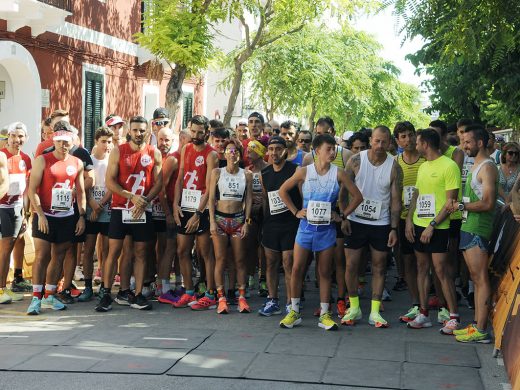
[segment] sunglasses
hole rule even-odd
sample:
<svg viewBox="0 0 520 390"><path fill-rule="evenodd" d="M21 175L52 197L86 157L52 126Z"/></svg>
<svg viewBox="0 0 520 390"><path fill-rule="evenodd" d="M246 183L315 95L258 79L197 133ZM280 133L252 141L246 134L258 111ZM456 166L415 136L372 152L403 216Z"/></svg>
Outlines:
<svg viewBox="0 0 520 390"><path fill-rule="evenodd" d="M312 141L309 139L299 139L298 142L301 143L309 143Z"/></svg>
<svg viewBox="0 0 520 390"><path fill-rule="evenodd" d="M169 122L168 120L164 120L162 121L153 121L154 125L161 126L166 126Z"/></svg>
<svg viewBox="0 0 520 390"><path fill-rule="evenodd" d="M507 154L511 156L516 156L520 155L520 152L516 151L507 151Z"/></svg>

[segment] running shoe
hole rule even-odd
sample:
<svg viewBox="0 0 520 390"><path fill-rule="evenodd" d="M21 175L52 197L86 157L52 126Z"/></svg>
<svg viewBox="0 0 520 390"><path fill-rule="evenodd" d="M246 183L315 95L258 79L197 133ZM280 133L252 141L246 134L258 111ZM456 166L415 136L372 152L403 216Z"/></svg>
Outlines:
<svg viewBox="0 0 520 390"><path fill-rule="evenodd" d="M41 299L35 296L33 296L30 304L27 310L27 315L37 315L40 313L41 307Z"/></svg>
<svg viewBox="0 0 520 390"><path fill-rule="evenodd" d="M199 311L214 309L217 307L217 302L213 297L213 299L205 295L193 304L191 305L190 306L192 310Z"/></svg>
<svg viewBox="0 0 520 390"><path fill-rule="evenodd" d="M407 284L405 280L404 279L398 278L393 288L394 291L403 291L407 290Z"/></svg>
<svg viewBox="0 0 520 390"><path fill-rule="evenodd" d="M168 304L172 304L176 302L180 299L180 296L173 290L169 290L169 291L165 293L160 295L157 300L159 301L157 302Z"/></svg>
<svg viewBox="0 0 520 390"><path fill-rule="evenodd" d="M98 268L95 273L95 275L93 279L93 282L97 285L101 284L102 280L101 270Z"/></svg>
<svg viewBox="0 0 520 390"><path fill-rule="evenodd" d="M130 290L119 290L117 296L116 294L115 302L120 305L126 306L130 306L131 304L135 299L135 294Z"/></svg>
<svg viewBox="0 0 520 390"><path fill-rule="evenodd" d="M198 291L197 291L199 295L202 295L206 293L207 289L205 282L199 282L198 287Z"/></svg>
<svg viewBox="0 0 520 390"><path fill-rule="evenodd" d="M341 323L343 325L351 326L355 325L355 322L361 320L362 316L362 312L360 308L354 308L350 307L347 311L344 317L342 318Z"/></svg>
<svg viewBox="0 0 520 390"><path fill-rule="evenodd" d="M154 293L150 286L143 286L141 293L146 299L150 299L153 295Z"/></svg>
<svg viewBox="0 0 520 390"><path fill-rule="evenodd" d="M129 307L140 310L152 310L152 304L146 299L142 293L136 295L134 299L133 298L131 302Z"/></svg>
<svg viewBox="0 0 520 390"><path fill-rule="evenodd" d="M291 329L295 326L299 325L301 322L301 315L292 309L280 322L280 327L284 328Z"/></svg>
<svg viewBox="0 0 520 390"><path fill-rule="evenodd" d="M250 313L251 311L249 304L247 302L246 298L242 297L239 297L238 302L238 306L237 310L241 313Z"/></svg>
<svg viewBox="0 0 520 390"><path fill-rule="evenodd" d="M439 324L443 324L448 321L450 320L450 315L449 311L445 308L443 306L438 312L437 319Z"/></svg>
<svg viewBox="0 0 520 390"><path fill-rule="evenodd" d="M100 312L107 312L111 310L112 308L112 300L109 293L106 294L103 294L103 295L97 306L95 307L95 311Z"/></svg>
<svg viewBox="0 0 520 390"><path fill-rule="evenodd" d="M197 303L197 301L196 297L185 293L185 294L182 295L178 301L173 303L172 305L176 308L184 308L189 306L195 303Z"/></svg>
<svg viewBox="0 0 520 390"><path fill-rule="evenodd" d="M81 296L82 291L77 288L73 283L70 289L69 288L69 292L71 296L71 297L75 298L79 297L80 294Z"/></svg>
<svg viewBox="0 0 520 390"><path fill-rule="evenodd" d="M377 328L387 328L390 326L386 320L381 316L379 312L375 313L370 313L369 319L368 321L369 325L371 325Z"/></svg>
<svg viewBox="0 0 520 390"><path fill-rule="evenodd" d="M229 308L227 303L227 299L225 297L221 297L218 301L217 314L228 314L229 312Z"/></svg>
<svg viewBox="0 0 520 390"><path fill-rule="evenodd" d="M268 291L267 286L265 281L261 281L259 285L258 294L259 298L260 297L266 298L268 295Z"/></svg>
<svg viewBox="0 0 520 390"><path fill-rule="evenodd" d="M120 286L120 275L118 274L116 274L114 278L113 285L113 286L118 287Z"/></svg>
<svg viewBox="0 0 520 390"><path fill-rule="evenodd" d="M0 304L7 304L12 302L12 300L11 296L7 293L6 289L0 289Z"/></svg>
<svg viewBox="0 0 520 390"><path fill-rule="evenodd" d="M263 316L267 316L268 317L274 315L278 315L282 313L281 309L280 308L278 300L273 299L269 299L266 303L262 308L258 310L258 313Z"/></svg>
<svg viewBox="0 0 520 390"><path fill-rule="evenodd" d="M486 332L481 332L472 324L468 329L466 334L459 335L455 337L456 341L466 343L472 343L470 342L478 343L487 344L491 343L490 335Z"/></svg>
<svg viewBox="0 0 520 390"><path fill-rule="evenodd" d="M79 281L84 281L83 267L81 266L76 266L74 274L74 280Z"/></svg>
<svg viewBox="0 0 520 390"><path fill-rule="evenodd" d="M464 335L468 333L469 329L475 326L475 324L473 323L469 323L465 328L461 328L453 331L453 335L456 336Z"/></svg>
<svg viewBox="0 0 520 390"><path fill-rule="evenodd" d="M14 292L9 288L5 288L4 291L6 294L10 296L13 302L15 302L23 300L24 297L23 294L18 294Z"/></svg>
<svg viewBox="0 0 520 390"><path fill-rule="evenodd" d="M382 294L382 301L392 301L392 297L388 290L387 291L386 287L385 287Z"/></svg>
<svg viewBox="0 0 520 390"><path fill-rule="evenodd" d="M74 298L71 296L70 289L65 289L63 290L57 294L56 293L56 298L60 300L62 303L67 304L73 304L74 302Z"/></svg>
<svg viewBox="0 0 520 390"><path fill-rule="evenodd" d="M432 326L432 323L429 317L421 313L419 313L413 320L407 323L407 327L410 328L415 329L428 328Z"/></svg>
<svg viewBox="0 0 520 390"><path fill-rule="evenodd" d="M337 302L336 306L337 308L337 314L340 319L345 315L347 308L345 300L342 300L338 299Z"/></svg>
<svg viewBox="0 0 520 390"><path fill-rule="evenodd" d="M332 314L329 312L327 312L322 315L319 318L318 326L326 330L337 330L338 326L336 322L332 319Z"/></svg>
<svg viewBox="0 0 520 390"><path fill-rule="evenodd" d="M85 288L78 298L78 302L86 302L90 301L93 297L94 295L92 287L85 287Z"/></svg>
<svg viewBox="0 0 520 390"><path fill-rule="evenodd" d="M400 322L407 323L412 321L419 315L420 311L418 306L413 306L407 313L399 317Z"/></svg>
<svg viewBox="0 0 520 390"><path fill-rule="evenodd" d="M460 322L456 319L450 319L449 321L445 322L443 327L439 330L441 334L448 335L453 335L453 331L459 329L460 327Z"/></svg>
<svg viewBox="0 0 520 390"><path fill-rule="evenodd" d="M64 310L68 307L65 305L56 298L55 295L50 295L46 298L44 297L41 301L41 307L43 308L47 308L52 309L56 311Z"/></svg>
<svg viewBox="0 0 520 390"><path fill-rule="evenodd" d="M11 284L11 290L14 292L19 292L17 293L24 292L32 292L32 283L28 280L21 278L19 279L14 279Z"/></svg>

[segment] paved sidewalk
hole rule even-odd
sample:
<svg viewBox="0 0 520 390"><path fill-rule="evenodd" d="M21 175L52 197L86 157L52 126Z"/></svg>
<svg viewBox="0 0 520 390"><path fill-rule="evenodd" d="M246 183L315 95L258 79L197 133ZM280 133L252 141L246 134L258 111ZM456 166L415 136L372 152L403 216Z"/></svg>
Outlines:
<svg viewBox="0 0 520 390"><path fill-rule="evenodd" d="M102 388L123 386L129 389L147 387L168 388L172 386L226 388L258 387L302 390L327 385L395 389L477 389L504 390L502 384L508 382L501 360L492 358L492 345L466 345L457 343L453 337L440 335L437 327L412 331L396 320L408 307L408 292L393 293L393 301L384 303L385 311L383 315L391 324L390 329L376 329L367 325L370 303L368 298L362 299L363 321L354 327L342 327L336 332L327 332L317 327L317 318L311 314L318 305L317 289L308 282L302 325L291 330L278 328L281 316L261 317L257 313L218 315L214 312L195 312L189 309L175 309L154 302L154 311L142 312L114 304L112 311L106 314L94 313L94 302L72 304L67 311L55 312L44 310L40 316L33 317L24 315L30 296L22 302L0 307L0 370L9 372L0 372L0 387L13 389L33 387L37 381L39 389L62 387L68 383L76 389L89 388L100 383ZM254 296L250 301L252 308L258 308L264 300ZM461 311L463 322L471 319L472 313L464 307ZM112 387L106 383L111 378L117 380ZM390 288L394 280L391 276L387 284Z"/></svg>

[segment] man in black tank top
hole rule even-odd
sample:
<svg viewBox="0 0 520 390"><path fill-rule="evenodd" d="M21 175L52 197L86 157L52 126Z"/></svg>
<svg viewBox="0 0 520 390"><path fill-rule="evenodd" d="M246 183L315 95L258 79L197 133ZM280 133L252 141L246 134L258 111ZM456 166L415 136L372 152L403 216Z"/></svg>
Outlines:
<svg viewBox="0 0 520 390"><path fill-rule="evenodd" d="M269 140L268 152L273 164L263 169L261 179L264 195L264 216L262 244L265 250L267 265L267 284L269 292L269 298L264 307L259 310L259 315L270 316L274 314L281 314L278 297L278 269L281 258L284 269L286 286L286 303L290 302L290 278L292 270L294 242L300 220L294 216L280 198L278 192L282 184L293 175L298 165L285 160L286 150L286 142L282 137L274 136ZM296 187L290 193L291 198L297 207L302 208L302 201L299 191Z"/></svg>

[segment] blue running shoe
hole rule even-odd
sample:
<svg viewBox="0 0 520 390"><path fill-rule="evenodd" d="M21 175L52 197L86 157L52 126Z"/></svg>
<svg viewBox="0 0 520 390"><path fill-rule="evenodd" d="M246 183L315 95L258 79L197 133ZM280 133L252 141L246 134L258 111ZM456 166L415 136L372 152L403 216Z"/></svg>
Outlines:
<svg viewBox="0 0 520 390"><path fill-rule="evenodd" d="M61 302L53 295L49 295L46 299L45 296L41 301L41 307L43 308L47 308L55 310L55 311L64 310L68 307L67 306Z"/></svg>
<svg viewBox="0 0 520 390"><path fill-rule="evenodd" d="M266 302L266 303L262 308L258 310L258 313L263 316L267 316L278 315L282 313L278 301L279 300L271 299Z"/></svg>
<svg viewBox="0 0 520 390"><path fill-rule="evenodd" d="M38 297L34 296L33 296L30 304L27 310L27 315L37 315L40 313L41 307L41 301Z"/></svg>

